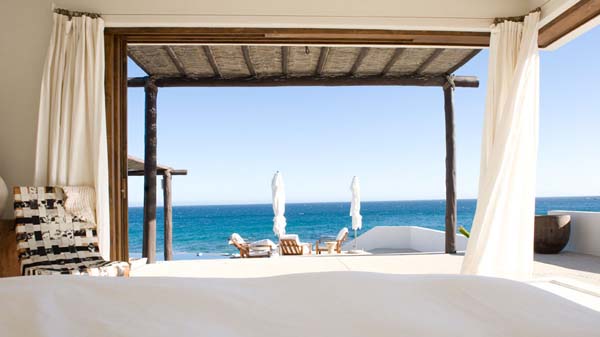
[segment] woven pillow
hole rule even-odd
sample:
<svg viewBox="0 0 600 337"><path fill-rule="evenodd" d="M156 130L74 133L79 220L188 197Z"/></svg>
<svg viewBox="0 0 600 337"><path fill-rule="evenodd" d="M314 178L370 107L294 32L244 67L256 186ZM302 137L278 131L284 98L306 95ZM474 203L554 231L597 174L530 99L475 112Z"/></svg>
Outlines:
<svg viewBox="0 0 600 337"><path fill-rule="evenodd" d="M95 209L96 199L94 187L82 186L66 186L62 188L66 197L64 204L65 211L85 222L96 224L95 215Z"/></svg>

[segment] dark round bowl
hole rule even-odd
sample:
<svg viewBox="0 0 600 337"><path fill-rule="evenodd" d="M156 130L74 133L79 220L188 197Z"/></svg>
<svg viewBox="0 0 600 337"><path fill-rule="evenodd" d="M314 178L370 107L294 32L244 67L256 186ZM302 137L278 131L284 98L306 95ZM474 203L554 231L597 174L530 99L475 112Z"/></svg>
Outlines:
<svg viewBox="0 0 600 337"><path fill-rule="evenodd" d="M557 254L566 246L569 240L571 219L570 215L537 215L535 219L534 248L535 253L544 254Z"/></svg>

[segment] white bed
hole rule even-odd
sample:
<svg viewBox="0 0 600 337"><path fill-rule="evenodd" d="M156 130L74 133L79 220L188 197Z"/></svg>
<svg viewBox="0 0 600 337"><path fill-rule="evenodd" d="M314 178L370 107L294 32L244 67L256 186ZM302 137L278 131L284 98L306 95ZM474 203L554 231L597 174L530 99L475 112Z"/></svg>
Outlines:
<svg viewBox="0 0 600 337"><path fill-rule="evenodd" d="M409 336L413 337L430 336L513 336L542 337L559 336L600 336L600 313L529 285L500 279L462 276L408 276L353 272L334 272L247 279L128 278L130 279L61 276L10 278L0 280L0 299L3 311L0 315L0 336L202 336L217 337L226 336L263 337L300 336L304 337L323 336Z"/></svg>

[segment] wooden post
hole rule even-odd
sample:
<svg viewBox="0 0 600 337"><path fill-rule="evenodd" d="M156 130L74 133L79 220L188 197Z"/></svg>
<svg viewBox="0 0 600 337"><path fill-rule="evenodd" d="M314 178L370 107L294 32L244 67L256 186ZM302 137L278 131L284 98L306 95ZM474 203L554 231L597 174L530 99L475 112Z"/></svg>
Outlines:
<svg viewBox="0 0 600 337"><path fill-rule="evenodd" d="M170 170L165 170L163 177L163 193L164 227L164 260L168 261L173 259L172 240L172 198L171 194L172 188L171 189L172 176Z"/></svg>
<svg viewBox="0 0 600 337"><path fill-rule="evenodd" d="M443 87L444 97L445 119L446 160L446 202L445 225L445 253L456 253L456 245L455 247L456 233L457 205L456 192L456 174L455 151L454 111L453 102L453 87L451 83L447 82Z"/></svg>
<svg viewBox="0 0 600 337"><path fill-rule="evenodd" d="M153 78L149 77L146 82L145 87L145 144L144 167L144 219L142 256L147 258L147 263L154 263L156 260L156 184L157 159L157 87Z"/></svg>

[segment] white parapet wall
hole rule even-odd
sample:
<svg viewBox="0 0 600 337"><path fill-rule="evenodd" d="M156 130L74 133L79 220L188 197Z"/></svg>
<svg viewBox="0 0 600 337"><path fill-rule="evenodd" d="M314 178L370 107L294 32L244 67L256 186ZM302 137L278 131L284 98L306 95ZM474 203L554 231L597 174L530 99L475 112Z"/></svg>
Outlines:
<svg viewBox="0 0 600 337"><path fill-rule="evenodd" d="M600 256L600 212L567 211L549 211L548 215L561 215L566 214L571 216L571 224L570 239L564 250L579 253Z"/></svg>
<svg viewBox="0 0 600 337"><path fill-rule="evenodd" d="M444 252L445 246L445 232L416 226L377 226L359 236L357 240L358 248L368 251L380 249L399 250L412 250L420 252ZM456 241L456 247L457 251L462 251L466 250L467 238L461 234L457 234ZM351 240L343 246L344 250L352 249L355 241Z"/></svg>

